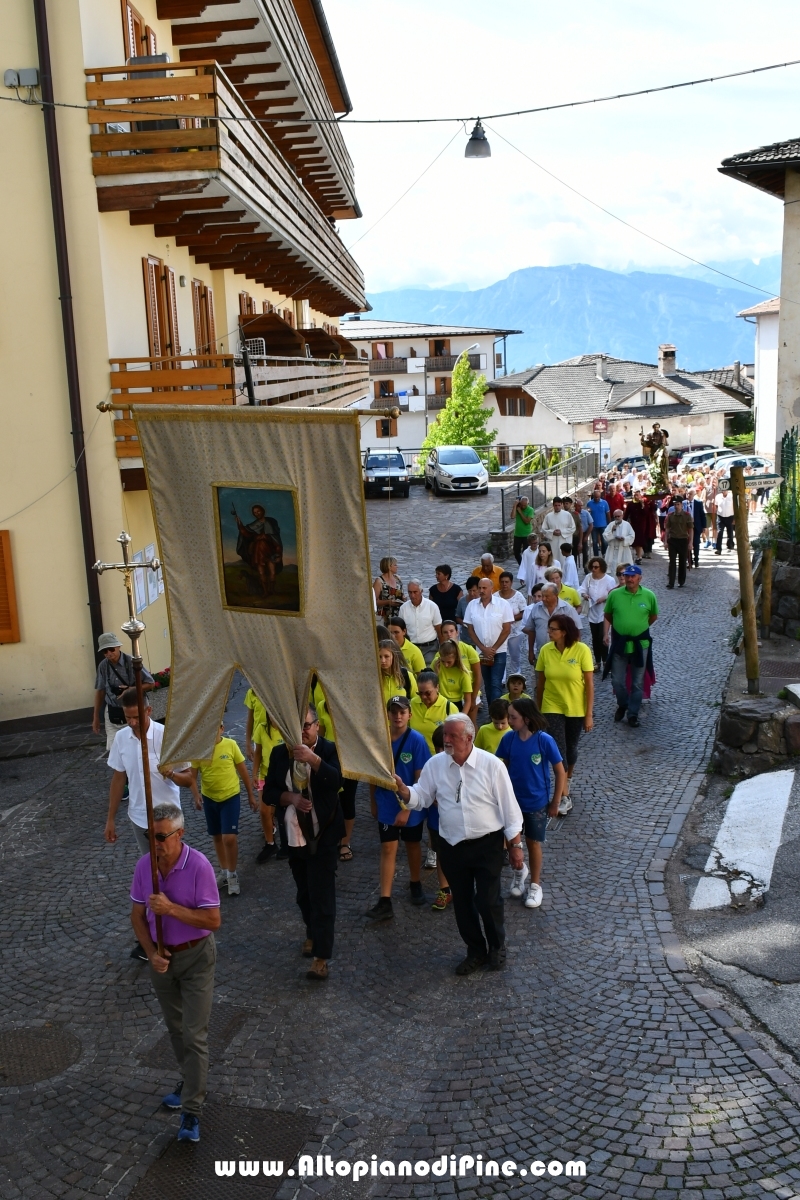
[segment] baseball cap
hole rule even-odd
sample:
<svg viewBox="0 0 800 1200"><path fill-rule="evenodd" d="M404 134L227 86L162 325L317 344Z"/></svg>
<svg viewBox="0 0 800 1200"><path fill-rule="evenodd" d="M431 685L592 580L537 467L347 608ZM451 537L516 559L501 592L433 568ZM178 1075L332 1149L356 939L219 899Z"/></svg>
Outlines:
<svg viewBox="0 0 800 1200"><path fill-rule="evenodd" d="M622 574L625 576L642 576L642 571L640 567L634 564L630 564L624 568Z"/></svg>
<svg viewBox="0 0 800 1200"><path fill-rule="evenodd" d="M122 644L114 633L102 633L98 639L98 651L101 652L113 648L121 647Z"/></svg>
<svg viewBox="0 0 800 1200"><path fill-rule="evenodd" d="M512 680L519 680L525 683L525 676L521 673L510 673L507 677L507 682L510 682Z"/></svg>
<svg viewBox="0 0 800 1200"><path fill-rule="evenodd" d="M395 695L390 698L387 703L387 710L393 706L411 710L410 709L410 702L406 695Z"/></svg>

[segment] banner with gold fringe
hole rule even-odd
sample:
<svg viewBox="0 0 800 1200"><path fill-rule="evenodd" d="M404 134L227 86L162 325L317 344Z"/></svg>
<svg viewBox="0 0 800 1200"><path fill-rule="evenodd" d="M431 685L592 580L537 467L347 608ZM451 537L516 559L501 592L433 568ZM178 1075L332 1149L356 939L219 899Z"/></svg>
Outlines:
<svg viewBox="0 0 800 1200"><path fill-rule="evenodd" d="M131 408L141 446L162 563L172 642L172 665L162 762L210 758L235 669L239 666L287 742L300 742L303 709L314 673L323 687L344 774L393 787L392 756L380 682L360 456L359 415L335 410L135 404Z"/></svg>

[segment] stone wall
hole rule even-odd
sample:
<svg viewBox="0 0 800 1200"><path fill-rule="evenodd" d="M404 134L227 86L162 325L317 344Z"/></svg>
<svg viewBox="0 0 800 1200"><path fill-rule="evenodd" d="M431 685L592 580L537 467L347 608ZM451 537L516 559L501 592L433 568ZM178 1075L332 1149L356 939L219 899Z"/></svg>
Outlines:
<svg viewBox="0 0 800 1200"><path fill-rule="evenodd" d="M753 697L726 701L722 706L716 745L710 762L718 773L728 776L749 776L787 766L787 758L800 754L800 696L794 698L792 689L788 691L792 702L775 697Z"/></svg>
<svg viewBox="0 0 800 1200"><path fill-rule="evenodd" d="M775 559L773 563L773 588L771 628L773 632L784 634L791 638L800 639L800 544L795 545L787 541L778 541L776 548Z"/></svg>

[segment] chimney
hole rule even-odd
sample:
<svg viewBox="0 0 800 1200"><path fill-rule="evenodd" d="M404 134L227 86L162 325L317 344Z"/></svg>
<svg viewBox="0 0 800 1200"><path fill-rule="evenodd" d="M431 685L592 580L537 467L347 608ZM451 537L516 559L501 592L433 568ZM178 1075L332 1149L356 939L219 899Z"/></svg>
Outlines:
<svg viewBox="0 0 800 1200"><path fill-rule="evenodd" d="M596 376L598 380L602 380L604 381L608 379L606 357L605 355L599 355L596 359Z"/></svg>
<svg viewBox="0 0 800 1200"><path fill-rule="evenodd" d="M740 386L741 382L741 364L738 360L733 362L733 381L736 386Z"/></svg>
<svg viewBox="0 0 800 1200"><path fill-rule="evenodd" d="M671 344L661 344L658 349L658 373L662 376L668 376L676 373L676 347Z"/></svg>

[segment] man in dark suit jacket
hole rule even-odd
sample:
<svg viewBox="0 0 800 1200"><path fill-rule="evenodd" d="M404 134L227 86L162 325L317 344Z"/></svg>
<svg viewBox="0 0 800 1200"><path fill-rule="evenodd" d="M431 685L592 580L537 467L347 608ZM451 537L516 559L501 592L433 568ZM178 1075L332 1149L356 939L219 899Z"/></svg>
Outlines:
<svg viewBox="0 0 800 1200"><path fill-rule="evenodd" d="M335 744L319 736L319 724L315 708L309 707L303 726L301 745L278 744L272 752L262 795L264 804L294 808L307 846L289 848L289 863L297 888L296 899L306 925L306 936L302 951L304 957L314 957L307 975L308 980L321 981L328 978L327 960L332 956L336 907L335 884L340 842L346 829L339 801L341 773ZM316 838L316 851L311 854L307 843Z"/></svg>

